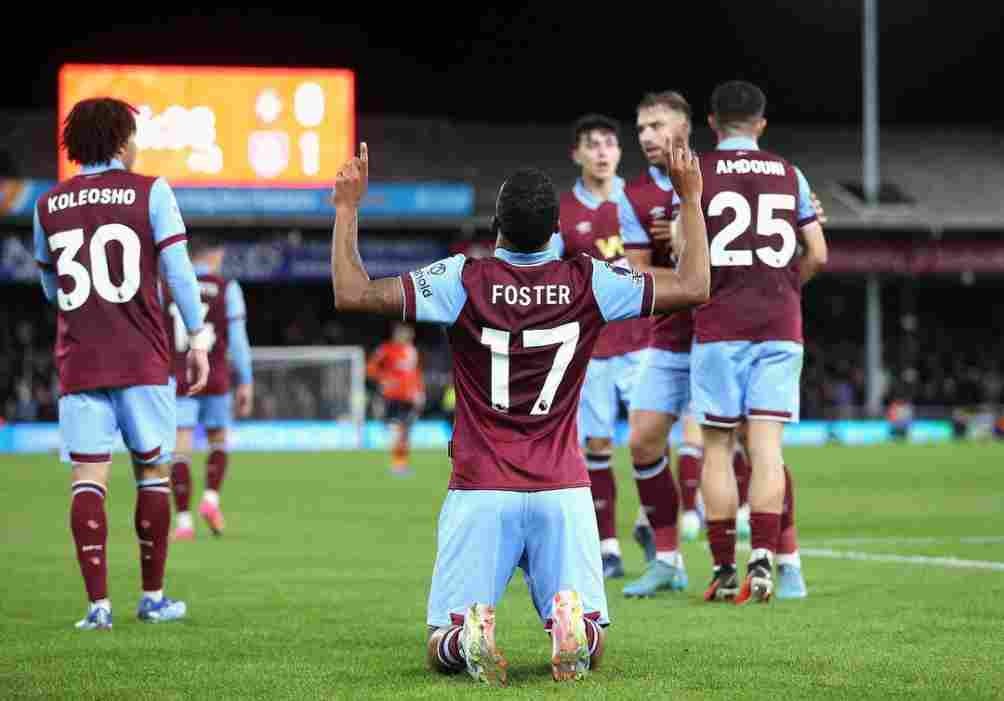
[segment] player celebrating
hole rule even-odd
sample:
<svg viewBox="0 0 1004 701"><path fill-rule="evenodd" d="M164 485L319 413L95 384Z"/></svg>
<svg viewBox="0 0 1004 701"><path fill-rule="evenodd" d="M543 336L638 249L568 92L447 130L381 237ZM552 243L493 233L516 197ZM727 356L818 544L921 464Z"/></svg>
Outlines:
<svg viewBox="0 0 1004 701"><path fill-rule="evenodd" d="M190 397L184 371L184 359L189 345L177 304L170 303L169 335L175 354L175 374L177 382L177 441L172 472L172 486L177 514L174 537L177 541L194 539L194 522L189 509L191 490L190 459L195 425L201 424L206 430L210 451L206 466L206 484L199 510L213 534L219 536L223 532L224 522L219 495L228 465L227 437L233 411L231 395L231 362L238 382L234 395L237 416L250 416L253 402L251 353L246 327L246 306L239 282L222 277L220 273L225 253L224 246L207 235L193 239L191 246L207 327L213 331L214 339L210 352L211 371L205 389Z"/></svg>
<svg viewBox="0 0 1004 701"><path fill-rule="evenodd" d="M470 260L459 254L398 278L370 281L358 254L358 204L366 189L368 158L364 143L360 155L339 172L334 195L336 215L332 257L336 305L340 309L369 312L449 325L457 401L450 486L439 520L438 550L429 599L429 663L442 671L466 669L476 680L506 682L506 663L495 642L495 607L517 565L523 568L535 606L552 637L551 673L556 680L579 678L600 660L608 621L597 530L590 497L588 473L578 443L575 414L588 361L604 322L681 309L707 299L707 246L700 206L701 177L694 158L686 148L669 149L670 172L684 201L682 218L688 244L678 272L662 271L654 275L635 273L586 256L560 262L548 244L558 220L558 199L548 176L534 169L519 170L499 187L494 224L498 244L493 259Z"/></svg>
<svg viewBox="0 0 1004 701"><path fill-rule="evenodd" d="M620 322L605 327L599 337L588 365L579 407L578 432L583 439L599 533L604 577L621 577L624 573L616 527L616 481L611 466L615 425L621 403L626 403L631 393L641 353L648 341L648 321L643 319ZM628 268L620 232L618 207L628 206L623 194L624 182L616 174L621 155L618 122L604 115L590 114L579 118L573 127L572 159L581 169L581 175L572 190L561 195L559 209L560 228L551 241L559 257L570 259L583 253Z"/></svg>
<svg viewBox="0 0 1004 701"><path fill-rule="evenodd" d="M825 241L804 176L783 158L759 149L757 141L766 126L764 94L755 86L739 80L718 85L712 95L709 122L717 137L717 149L700 157L707 182L701 202L708 221L712 271L712 299L696 311L692 377L694 409L704 429L705 459L702 486L708 517L708 535L716 570L704 598L712 600L734 597L738 605L753 600L768 601L773 591L772 566L779 535L785 485L781 448L784 423L798 420L799 382L803 354L800 288L826 261ZM737 490L731 465L733 432L743 419L748 419L748 443L752 473L749 494L752 550L745 580L739 588L734 563ZM795 256L800 237L806 252L801 258Z"/></svg>
<svg viewBox="0 0 1004 701"><path fill-rule="evenodd" d="M689 400L689 354L692 334L691 311L687 309L674 314L658 318L651 323L650 348L645 352L630 405L630 447L643 518L651 527L651 536L639 539L647 548L648 568L640 579L625 586L623 591L626 596L650 596L661 590L683 590L687 585L687 575L679 548L678 519L679 497L669 464L667 441L673 422L683 414ZM637 109L638 140L650 164L647 172L626 186L625 195L629 205L620 209L621 230L631 268L648 271L673 268L672 224L680 202L666 169L665 145L672 137L684 142L689 141L691 112L689 103L679 93L667 91L645 95ZM699 445L688 444L680 453L692 461L700 453ZM647 535L646 525L635 531Z"/></svg>
<svg viewBox="0 0 1004 701"><path fill-rule="evenodd" d="M392 447L392 474L396 476L408 476L411 471L409 464L409 436L411 426L424 404L424 384L419 354L414 345L414 330L407 323L394 323L391 340L378 346L367 364L367 377L379 382L386 409L385 415L390 428Z"/></svg>
<svg viewBox="0 0 1004 701"><path fill-rule="evenodd" d="M200 391L207 381L210 332L203 324L197 282L185 248L185 226L167 181L130 172L137 154L135 108L114 98L93 98L76 103L64 123L61 140L71 160L83 166L80 174L56 185L38 200L34 213L35 252L46 297L58 306L58 329L55 352L62 394L59 400L59 417L64 459L72 463L70 522L79 565L90 603L88 613L75 627L87 630L112 628L112 610L107 588L107 520L104 504L114 443L119 431L131 454L138 491L135 512L143 590L137 612L140 621L161 622L184 618L187 605L162 594L170 524L169 483L166 464L173 450L175 423L174 388L170 382L171 360L157 282L163 276L181 312L190 347L186 360L191 392Z"/></svg>

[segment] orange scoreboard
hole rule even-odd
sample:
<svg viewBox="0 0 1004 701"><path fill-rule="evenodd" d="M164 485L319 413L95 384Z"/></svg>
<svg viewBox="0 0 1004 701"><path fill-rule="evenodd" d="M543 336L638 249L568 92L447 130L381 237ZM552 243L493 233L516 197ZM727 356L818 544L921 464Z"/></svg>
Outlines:
<svg viewBox="0 0 1004 701"><path fill-rule="evenodd" d="M136 172L167 177L171 184L186 187L329 187L339 167L354 154L356 133L354 72L342 69L115 65L68 64L61 67L59 75L59 130L73 105L81 99L103 96L120 98L136 107L138 156L134 168ZM59 179L72 176L78 169L60 148Z"/></svg>

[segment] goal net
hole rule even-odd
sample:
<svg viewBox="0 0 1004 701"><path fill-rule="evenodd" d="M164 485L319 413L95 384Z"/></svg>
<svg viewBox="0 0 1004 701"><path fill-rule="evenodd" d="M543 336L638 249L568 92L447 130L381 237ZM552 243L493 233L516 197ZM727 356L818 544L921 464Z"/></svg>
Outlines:
<svg viewBox="0 0 1004 701"><path fill-rule="evenodd" d="M253 347L252 355L255 396L252 418L258 422L282 422L277 424L259 423L263 432L256 437L249 436L247 448L306 450L361 447L365 420L365 350L360 346L289 346L285 347Z"/></svg>

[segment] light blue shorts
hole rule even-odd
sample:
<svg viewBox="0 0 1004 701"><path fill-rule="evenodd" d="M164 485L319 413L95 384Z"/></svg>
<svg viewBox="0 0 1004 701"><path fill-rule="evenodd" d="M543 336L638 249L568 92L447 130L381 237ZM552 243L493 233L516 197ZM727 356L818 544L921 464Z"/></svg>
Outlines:
<svg viewBox="0 0 1004 701"><path fill-rule="evenodd" d="M621 403L628 404L633 391L639 367L646 351L642 350L604 359L594 358L589 361L583 387L581 392L578 416L578 431L581 439L592 438L613 438L619 409Z"/></svg>
<svg viewBox="0 0 1004 701"><path fill-rule="evenodd" d="M109 462L119 436L130 451L134 462L146 464L160 464L170 461L175 445L175 388L173 382L165 385L147 385L113 389L88 391L63 395L59 400L59 425L62 442L61 457L64 462L85 463Z"/></svg>
<svg viewBox="0 0 1004 701"><path fill-rule="evenodd" d="M590 488L567 489L535 492L480 490L449 490L440 512L437 541L438 546L428 603L427 624L442 628L461 618L472 603L498 605L517 566L522 569L537 613L545 624L552 615L553 596L559 591L569 589L577 591L583 599L584 613L598 615L597 622L603 625L609 623L594 505Z"/></svg>
<svg viewBox="0 0 1004 701"><path fill-rule="evenodd" d="M631 401L631 409L652 411L672 415L678 418L682 416L690 400L690 383L691 361L689 353L680 353L654 348L648 348L640 366L634 391Z"/></svg>
<svg viewBox="0 0 1004 701"><path fill-rule="evenodd" d="M177 398L177 428L188 429L193 428L197 425L201 425L205 428L210 429L226 428L230 426L232 414L232 397L230 393L216 395L205 395L193 397L182 396Z"/></svg>
<svg viewBox="0 0 1004 701"><path fill-rule="evenodd" d="M692 390L697 421L705 425L729 428L736 426L743 418L792 422L799 421L800 397L800 377L803 360L803 345L790 341L725 341L708 343L695 343L692 352Z"/></svg>

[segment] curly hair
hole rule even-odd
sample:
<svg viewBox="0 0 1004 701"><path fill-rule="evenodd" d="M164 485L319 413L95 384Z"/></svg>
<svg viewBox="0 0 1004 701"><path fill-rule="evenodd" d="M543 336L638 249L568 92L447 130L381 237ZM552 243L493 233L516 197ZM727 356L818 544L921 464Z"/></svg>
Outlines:
<svg viewBox="0 0 1004 701"><path fill-rule="evenodd" d="M135 115L139 112L133 106L121 100L107 97L85 99L76 103L64 121L61 141L70 159L74 162L84 165L108 162L118 154L136 131Z"/></svg>
<svg viewBox="0 0 1004 701"><path fill-rule="evenodd" d="M523 168L518 170L505 181L499 190L496 206L495 227L521 252L539 251L548 241L557 228L558 216L558 198L553 182L547 174L537 168Z"/></svg>

